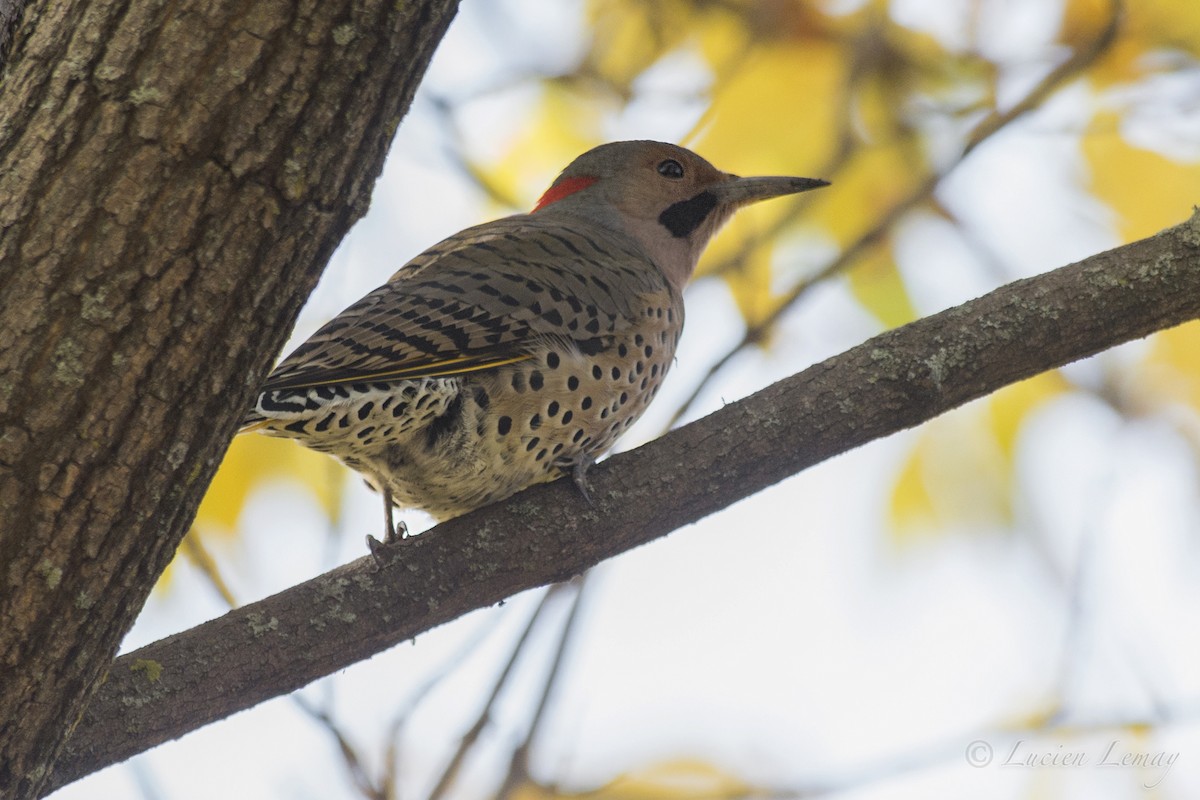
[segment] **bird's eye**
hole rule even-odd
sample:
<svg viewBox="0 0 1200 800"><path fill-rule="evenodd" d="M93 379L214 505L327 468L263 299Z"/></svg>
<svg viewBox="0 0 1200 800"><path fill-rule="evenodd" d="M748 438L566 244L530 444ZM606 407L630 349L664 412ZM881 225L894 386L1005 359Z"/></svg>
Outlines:
<svg viewBox="0 0 1200 800"><path fill-rule="evenodd" d="M672 159L668 159L661 162L657 165L657 170L660 175L672 179L681 179L684 175L684 170L682 166L678 161Z"/></svg>

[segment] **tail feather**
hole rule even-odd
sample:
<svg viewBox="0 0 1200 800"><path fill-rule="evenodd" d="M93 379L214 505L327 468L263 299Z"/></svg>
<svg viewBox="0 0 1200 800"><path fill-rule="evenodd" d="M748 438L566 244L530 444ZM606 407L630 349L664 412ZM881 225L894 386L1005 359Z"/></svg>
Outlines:
<svg viewBox="0 0 1200 800"><path fill-rule="evenodd" d="M238 430L238 434L250 432L262 429L268 423L269 419L262 411L261 406L262 395L260 394L254 398L254 406L246 413L241 422Z"/></svg>
<svg viewBox="0 0 1200 800"><path fill-rule="evenodd" d="M268 419L255 412L250 412L242 422L238 430L238 434L254 432L266 427Z"/></svg>

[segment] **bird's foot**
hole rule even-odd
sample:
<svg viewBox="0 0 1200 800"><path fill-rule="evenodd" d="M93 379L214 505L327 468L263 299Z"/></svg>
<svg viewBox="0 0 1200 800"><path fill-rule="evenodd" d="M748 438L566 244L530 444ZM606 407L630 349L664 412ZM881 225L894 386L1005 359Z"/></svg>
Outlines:
<svg viewBox="0 0 1200 800"><path fill-rule="evenodd" d="M386 562L384 555L386 548L403 541L408 535L407 525L402 521L396 523L394 519L394 506L390 490L381 482L385 487L382 491L385 508L385 529L384 536L382 541L369 534L366 537L366 543L371 555L378 567L384 566Z"/></svg>
<svg viewBox="0 0 1200 800"><path fill-rule="evenodd" d="M574 484L589 506L594 508L595 505L591 494L590 487L587 477L587 473L591 466L595 463L595 459L590 456L583 456L580 460L575 463L572 469L571 476Z"/></svg>
<svg viewBox="0 0 1200 800"><path fill-rule="evenodd" d="M380 568L387 563L386 553L390 546L403 542L408 536L407 525L402 521L395 525L391 525L389 519L389 526L382 540L378 539L369 533L366 537L366 543L372 557Z"/></svg>

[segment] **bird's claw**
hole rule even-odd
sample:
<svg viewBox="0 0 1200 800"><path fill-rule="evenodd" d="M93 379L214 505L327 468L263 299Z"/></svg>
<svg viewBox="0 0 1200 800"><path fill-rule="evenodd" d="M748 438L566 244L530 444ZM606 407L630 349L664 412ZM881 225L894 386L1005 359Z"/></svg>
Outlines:
<svg viewBox="0 0 1200 800"><path fill-rule="evenodd" d="M574 484L589 506L594 508L595 506L590 489L590 485L587 478L587 473L589 469L594 463L594 459L590 457L583 457L573 465L571 476Z"/></svg>
<svg viewBox="0 0 1200 800"><path fill-rule="evenodd" d="M366 544L378 568L384 566L386 562L385 555L387 547L403 541L409 535L406 523L402 521L394 522L394 506L390 490L385 481L380 481L385 509L385 528L384 537L382 541L369 534L366 537Z"/></svg>
<svg viewBox="0 0 1200 800"><path fill-rule="evenodd" d="M387 551L391 546L404 542L408 536L407 525L402 521L386 530L382 541L369 533L366 537L366 543L371 556L380 568L388 562Z"/></svg>

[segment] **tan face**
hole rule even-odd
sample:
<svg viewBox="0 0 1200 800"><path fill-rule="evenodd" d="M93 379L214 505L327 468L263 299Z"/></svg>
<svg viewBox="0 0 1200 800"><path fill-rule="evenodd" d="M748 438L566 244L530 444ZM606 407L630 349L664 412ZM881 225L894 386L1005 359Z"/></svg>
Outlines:
<svg viewBox="0 0 1200 800"><path fill-rule="evenodd" d="M594 191L620 212L627 220L660 221L670 236L686 237L699 227L718 205L714 196L703 197L706 190L734 178L717 169L701 157L681 147L657 142L619 142L599 147L580 157L563 174L588 175L600 178Z"/></svg>
<svg viewBox="0 0 1200 800"><path fill-rule="evenodd" d="M678 289L686 282L708 240L737 208L762 199L813 189L826 183L810 179L785 177L742 178L719 170L698 155L675 145L651 141L629 141L604 144L578 157L562 173L535 208L534 213L547 209L584 218L630 235Z"/></svg>

